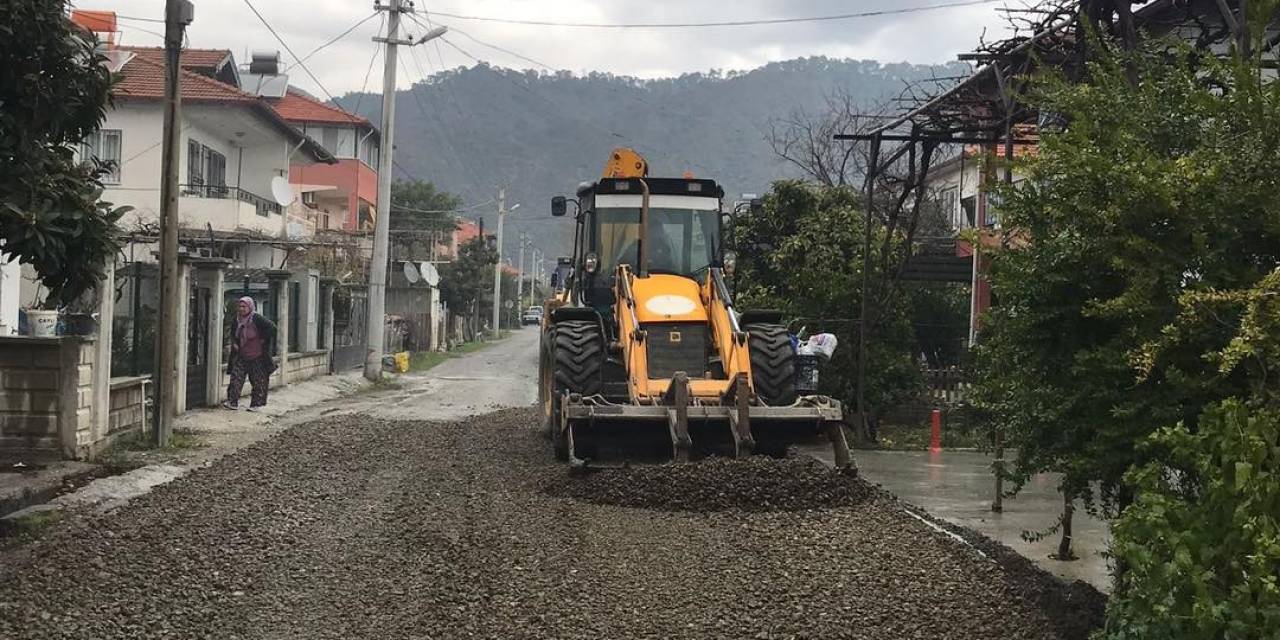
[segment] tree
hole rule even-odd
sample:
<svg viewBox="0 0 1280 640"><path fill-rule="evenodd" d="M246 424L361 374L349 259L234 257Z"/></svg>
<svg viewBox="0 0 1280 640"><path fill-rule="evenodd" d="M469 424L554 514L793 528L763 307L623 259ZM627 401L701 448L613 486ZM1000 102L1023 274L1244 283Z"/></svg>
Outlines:
<svg viewBox="0 0 1280 640"><path fill-rule="evenodd" d="M1127 473L1125 480L1137 496L1114 525L1113 554L1126 568L1109 603L1107 636L1115 640L1134 638L1269 638L1280 626L1280 486L1280 396L1274 381L1280 370L1280 267L1252 289L1236 291L1189 292L1181 297L1182 313L1146 351L1154 362L1165 352L1183 348L1207 328L1228 325L1234 335L1223 349L1202 355L1213 366L1211 382L1232 376L1245 380L1246 395L1207 405L1193 427L1184 421L1157 431L1141 444L1151 460Z"/></svg>
<svg viewBox="0 0 1280 640"><path fill-rule="evenodd" d="M1208 326L1192 340L1153 359L1143 348L1157 340L1180 312L1179 297L1189 292L1250 287L1280 260L1280 226L1275 225L1280 196L1269 184L1280 167L1280 88L1261 80L1257 59L1220 60L1164 43L1152 43L1130 54L1107 52L1090 65L1086 84L1048 78L1039 84L1033 97L1042 110L1063 114L1069 125L1063 133L1044 133L1039 154L1024 161L1019 171L1027 178L1015 187L1000 186L1002 222L1024 239L994 253L991 280L1000 304L993 311L979 353L982 370L974 402L1005 430L1018 452L1012 475L1017 482L1046 469L1064 473L1064 490L1085 498L1096 482L1106 511L1113 515L1129 503L1132 495L1122 478L1131 467L1147 462L1148 453L1136 446L1157 429L1183 421L1192 430L1205 407L1243 392L1239 379L1210 376L1202 354L1217 351L1231 336L1226 325Z"/></svg>
<svg viewBox="0 0 1280 640"><path fill-rule="evenodd" d="M432 232L446 232L454 230L457 224L454 213L463 203L459 197L436 188L434 184L416 179L395 181L392 185L390 226L396 255L404 259L425 259L430 257Z"/></svg>
<svg viewBox="0 0 1280 640"><path fill-rule="evenodd" d="M493 267L497 262L497 253L483 237L476 237L460 246L457 260L440 265L442 299L454 313L463 314L475 311L474 305L481 304L487 296L490 300L493 278Z"/></svg>
<svg viewBox="0 0 1280 640"><path fill-rule="evenodd" d="M841 345L820 378L821 391L851 404L856 394L857 326L863 251L861 196L850 187L827 187L799 181L777 181L764 199L762 210L740 217L735 223L735 241L739 255L736 283L740 308L766 308L780 310L792 323L792 329L835 333ZM913 357L916 350L908 296L894 295L877 312L876 339L868 346L868 400L873 418L885 409L916 394L921 387L921 375ZM879 246L881 238L875 237L872 248Z"/></svg>
<svg viewBox="0 0 1280 640"><path fill-rule="evenodd" d="M119 249L116 222L127 209L99 201L103 190L100 177L110 168L96 162L77 162L75 150L102 123L113 83L102 56L95 51L97 40L68 21L63 0L11 0L0 5L0 59L5 60L5 73L0 74L0 204L0 258L31 264L50 293L47 305L67 304L98 285L106 262Z"/></svg>

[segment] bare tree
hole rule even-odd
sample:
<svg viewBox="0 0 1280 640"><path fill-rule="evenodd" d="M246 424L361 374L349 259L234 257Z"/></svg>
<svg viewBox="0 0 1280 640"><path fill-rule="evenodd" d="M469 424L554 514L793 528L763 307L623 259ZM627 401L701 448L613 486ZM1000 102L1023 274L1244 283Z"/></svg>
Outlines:
<svg viewBox="0 0 1280 640"><path fill-rule="evenodd" d="M797 168L808 178L826 186L847 186L860 184L865 174L867 159L865 145L853 145L833 138L837 134L866 132L877 120L877 116L862 115L855 100L848 92L841 90L826 96L823 110L819 113L812 113L802 108L795 109L785 116L769 119L765 138L775 155Z"/></svg>

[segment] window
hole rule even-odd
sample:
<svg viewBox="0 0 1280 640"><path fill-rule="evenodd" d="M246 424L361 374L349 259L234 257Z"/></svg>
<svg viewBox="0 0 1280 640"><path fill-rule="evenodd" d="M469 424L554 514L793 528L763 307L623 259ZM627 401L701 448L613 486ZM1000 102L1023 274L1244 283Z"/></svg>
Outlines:
<svg viewBox="0 0 1280 640"><path fill-rule="evenodd" d="M971 227L976 226L976 196L968 196L960 199L961 207L961 213L963 217L961 222L961 226L966 227Z"/></svg>
<svg viewBox="0 0 1280 640"><path fill-rule="evenodd" d="M348 128L342 128L337 130L337 135L336 148L332 151L336 157L345 158L356 158L356 138L354 129Z"/></svg>
<svg viewBox="0 0 1280 640"><path fill-rule="evenodd" d="M226 181L226 159L223 154L204 147L205 157L205 182L208 186L212 196L223 197L227 196Z"/></svg>
<svg viewBox="0 0 1280 640"><path fill-rule="evenodd" d="M651 207L649 213L646 247L650 271L693 275L705 269L713 263L719 236L719 212L712 211ZM602 273L610 274L618 264L625 263L637 267L640 210L636 208L610 208L599 208L596 212L599 230L596 243Z"/></svg>
<svg viewBox="0 0 1280 640"><path fill-rule="evenodd" d="M338 140L338 130L331 127L326 127L321 130L322 134L321 142L324 149L335 155L337 154Z"/></svg>
<svg viewBox="0 0 1280 640"><path fill-rule="evenodd" d="M962 221L960 213L957 207L958 190L955 186L942 191L938 200L941 219L947 221L953 229L959 229L962 225Z"/></svg>
<svg viewBox="0 0 1280 640"><path fill-rule="evenodd" d="M188 172L187 181L192 190L202 194L203 190L199 188L205 184L205 180L204 161L205 157L203 151L204 147L197 141L193 139L188 139Z"/></svg>
<svg viewBox="0 0 1280 640"><path fill-rule="evenodd" d="M93 158L105 164L106 171L101 178L104 184L119 184L121 177L121 154L122 132L118 130L99 130L86 138L82 146L81 154L84 159Z"/></svg>
<svg viewBox="0 0 1280 640"><path fill-rule="evenodd" d="M187 187L184 192L194 194L200 197L222 198L228 196L228 191L226 183L226 159L224 155L208 147L193 139L188 139L188 164Z"/></svg>

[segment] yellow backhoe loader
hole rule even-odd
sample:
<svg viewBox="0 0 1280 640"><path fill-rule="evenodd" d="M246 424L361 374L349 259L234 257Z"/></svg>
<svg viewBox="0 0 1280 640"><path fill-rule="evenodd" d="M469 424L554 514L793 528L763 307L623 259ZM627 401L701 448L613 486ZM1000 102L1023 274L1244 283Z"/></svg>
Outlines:
<svg viewBox="0 0 1280 640"><path fill-rule="evenodd" d="M796 389L796 346L776 311L736 311L726 277L732 274L735 255L726 249L724 228L730 214L722 213L723 190L712 179L650 178L646 160L631 149L615 149L597 181L580 185L573 200L558 196L552 200L552 216L565 216L573 206L575 223L573 255L556 271L556 297L548 302L542 325L539 398L557 457L576 466L606 466L616 455L628 461L653 457L682 461L709 455L783 454L789 444L825 435L834 447L837 466L850 467L839 402L821 395L806 395Z"/></svg>

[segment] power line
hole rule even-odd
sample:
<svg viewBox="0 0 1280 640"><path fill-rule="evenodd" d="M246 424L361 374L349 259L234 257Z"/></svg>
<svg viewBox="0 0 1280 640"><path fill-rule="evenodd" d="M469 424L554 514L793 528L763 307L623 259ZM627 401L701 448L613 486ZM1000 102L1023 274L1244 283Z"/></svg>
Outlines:
<svg viewBox="0 0 1280 640"><path fill-rule="evenodd" d="M360 115L360 110L366 93L372 70L382 48L381 42L375 48L373 55L372 55L355 105L354 112L356 115ZM383 27L379 26L379 34ZM385 23L385 15L382 22Z"/></svg>
<svg viewBox="0 0 1280 640"><path fill-rule="evenodd" d="M529 26L547 26L560 27L622 29L633 28L694 28L751 26L832 21L913 13L959 7L992 4L1006 0L965 0L932 5L818 16L730 21L669 23L663 22L639 23L595 23L508 19L486 16L465 15L434 11L434 15L457 19Z"/></svg>
<svg viewBox="0 0 1280 640"><path fill-rule="evenodd" d="M306 61L320 51L337 42L373 18L381 15L382 12L374 12L338 35L314 49L292 65L285 69L286 71Z"/></svg>
<svg viewBox="0 0 1280 640"><path fill-rule="evenodd" d="M159 18L149 18L121 15L117 14L115 17L119 19L146 22L164 24L166 20Z"/></svg>
<svg viewBox="0 0 1280 640"><path fill-rule="evenodd" d="M289 46L259 11L254 6L250 0L244 0L245 3L263 24L284 49L295 59L296 65L301 66L311 79L332 102L337 103L332 95L315 76L302 60Z"/></svg>
<svg viewBox="0 0 1280 640"><path fill-rule="evenodd" d="M458 33L479 44L541 67L551 71L556 71L556 69L540 61L493 44L481 40L462 30L450 25L447 25L450 31Z"/></svg>

